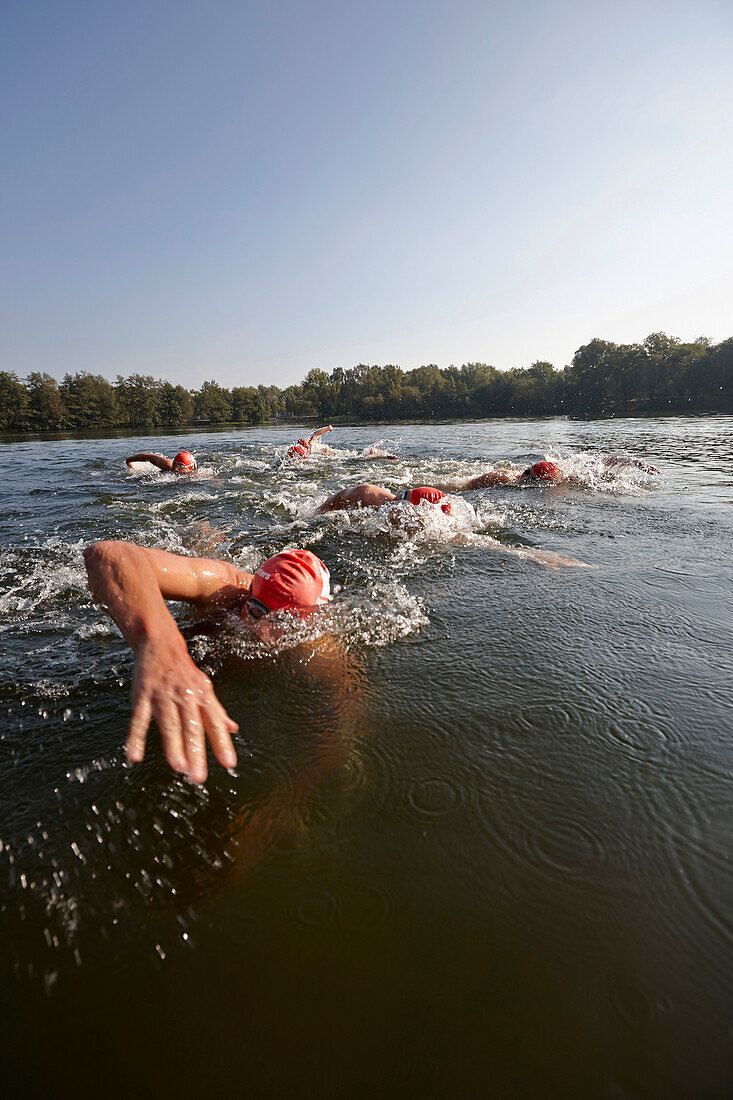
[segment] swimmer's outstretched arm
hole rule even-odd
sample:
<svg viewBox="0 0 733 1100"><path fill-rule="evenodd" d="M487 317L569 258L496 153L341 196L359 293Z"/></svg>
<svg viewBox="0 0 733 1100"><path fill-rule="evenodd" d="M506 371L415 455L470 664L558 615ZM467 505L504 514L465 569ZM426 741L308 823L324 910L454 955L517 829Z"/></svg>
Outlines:
<svg viewBox="0 0 733 1100"><path fill-rule="evenodd" d="M170 472L173 470L173 461L167 457L151 453L144 452L130 456L125 460L128 466L135 462L144 461L148 462L163 471Z"/></svg>
<svg viewBox="0 0 733 1100"><path fill-rule="evenodd" d="M315 431L308 440L309 444L311 444L322 435L333 431L333 427L330 425L319 428Z"/></svg>
<svg viewBox="0 0 733 1100"><path fill-rule="evenodd" d="M479 546L528 561L534 564L550 568L569 567L596 568L576 559L569 558L550 551L545 551L529 547L519 547L509 546L488 535L468 535L458 534L451 540L455 543L473 546Z"/></svg>
<svg viewBox="0 0 733 1100"><path fill-rule="evenodd" d="M613 455L605 455L601 457L603 462L607 467L627 466L632 465L649 474L656 475L660 473L659 469L655 466L640 459L631 459Z"/></svg>
<svg viewBox="0 0 733 1100"><path fill-rule="evenodd" d="M444 492L465 492L483 488L516 483L522 475L516 472L504 469L491 470L472 478L463 484L440 485L434 486Z"/></svg>
<svg viewBox="0 0 733 1100"><path fill-rule="evenodd" d="M157 722L166 757L172 769L186 773L193 782L203 782L207 776L206 743L207 736L217 759L224 767L234 767L237 758L230 737L238 728L216 698L211 681L192 661L183 638L164 600L183 600L205 606L215 603L230 603L248 590L252 576L224 562L184 557L123 542L99 542L83 551L91 592L110 614L135 654L132 690L133 709L126 745L127 758L134 763L144 758L147 733L152 717Z"/></svg>
<svg viewBox="0 0 733 1100"><path fill-rule="evenodd" d="M595 569L596 567L582 561L566 557L550 551L546 551L525 547L509 547L499 542L496 549L531 562L538 565L553 569L563 567L573 567Z"/></svg>

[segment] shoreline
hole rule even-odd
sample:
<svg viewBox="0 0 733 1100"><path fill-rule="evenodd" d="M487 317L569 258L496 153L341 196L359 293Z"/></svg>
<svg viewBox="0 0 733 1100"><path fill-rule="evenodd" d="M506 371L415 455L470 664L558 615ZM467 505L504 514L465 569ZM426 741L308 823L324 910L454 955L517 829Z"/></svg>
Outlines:
<svg viewBox="0 0 733 1100"><path fill-rule="evenodd" d="M152 427L141 425L54 429L50 430L0 431L0 444L32 442L143 437L192 435L243 430L311 427L321 423L322 417L299 417L285 420L278 418L255 423L234 421L226 422L197 421L178 425L170 424ZM569 423L599 423L629 420L671 420L683 418L711 419L733 415L730 411L722 410L681 410L615 413L607 416L584 416L556 413L535 416L500 414L487 417L454 417L381 419L366 419L331 417L329 422L340 428L353 428L411 426L508 422L565 421Z"/></svg>

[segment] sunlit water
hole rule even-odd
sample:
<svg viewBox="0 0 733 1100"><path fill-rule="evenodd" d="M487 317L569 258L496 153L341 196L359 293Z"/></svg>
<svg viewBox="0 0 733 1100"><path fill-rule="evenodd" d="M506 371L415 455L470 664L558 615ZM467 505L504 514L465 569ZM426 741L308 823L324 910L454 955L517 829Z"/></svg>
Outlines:
<svg viewBox="0 0 733 1100"><path fill-rule="evenodd" d="M4 1070L30 1095L69 1082L83 1095L724 1097L732 1092L731 746L733 421L728 417L593 422L550 420L341 429L328 438L336 453L276 465L297 432L291 428L122 439L15 441L1 444L0 935L2 936ZM227 557L247 569L288 545L312 548L329 564L337 596L315 623L301 624L273 657L227 619L208 634L183 607L175 611L197 657L237 723L239 765L197 789L166 769L153 733L143 765L128 767L121 748L129 715L131 655L113 625L89 598L80 550L93 539L122 538L183 553ZM352 482L409 485L454 482L501 463L561 458L573 467L575 486L488 489L456 498L450 518L434 508L395 524L389 510L314 517L314 510L334 490ZM127 471L124 456L145 449L172 453L189 445L200 460L195 478ZM595 565L594 569L546 569L496 548L539 547ZM657 479L635 468L608 470L602 453L636 455L658 464ZM303 634L324 634L323 654L305 660L295 644ZM377 441L398 461L361 457Z"/></svg>

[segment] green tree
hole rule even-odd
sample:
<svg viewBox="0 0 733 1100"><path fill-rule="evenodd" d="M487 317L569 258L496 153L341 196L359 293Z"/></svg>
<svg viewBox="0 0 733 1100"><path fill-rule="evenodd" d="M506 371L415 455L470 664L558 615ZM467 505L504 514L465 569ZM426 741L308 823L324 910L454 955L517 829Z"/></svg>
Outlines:
<svg viewBox="0 0 733 1100"><path fill-rule="evenodd" d="M614 343L596 338L577 350L573 358L571 369L566 371L565 382L566 392L570 409L585 415L598 416L608 410L611 399L611 376L613 372L612 354L616 347Z"/></svg>
<svg viewBox="0 0 733 1100"><path fill-rule="evenodd" d="M0 430L23 430L29 427L31 414L28 391L14 372L0 371Z"/></svg>
<svg viewBox="0 0 733 1100"><path fill-rule="evenodd" d="M117 423L117 405L114 388L104 377L92 375L86 372L79 372L73 375L66 374L60 388L60 394L66 409L66 422L69 427L108 427Z"/></svg>
<svg viewBox="0 0 733 1100"><path fill-rule="evenodd" d="M265 419L270 419L274 417L280 417L283 413L284 407L282 391L276 386L270 386L258 385L257 391L262 401Z"/></svg>
<svg viewBox="0 0 733 1100"><path fill-rule="evenodd" d="M26 383L30 402L30 417L32 427L37 430L57 430L64 427L66 410L56 379L45 373L34 372L28 378Z"/></svg>
<svg viewBox="0 0 733 1100"><path fill-rule="evenodd" d="M149 428L161 425L163 421L161 406L161 395L162 383L151 376L134 374L126 378L118 376L115 388L120 422L132 427Z"/></svg>
<svg viewBox="0 0 733 1100"><path fill-rule="evenodd" d="M187 423L192 419L194 410L194 403L189 391L179 384L175 386L168 382L163 382L160 388L158 409L161 424L175 426Z"/></svg>
<svg viewBox="0 0 733 1100"><path fill-rule="evenodd" d="M253 387L235 387L232 391L232 413L234 422L255 424L265 422L268 418L268 411L261 392Z"/></svg>
<svg viewBox="0 0 733 1100"><path fill-rule="evenodd" d="M331 416L332 396L329 376L321 369L312 369L307 375L302 385L303 397L316 411L316 415L324 420Z"/></svg>
<svg viewBox="0 0 733 1100"><path fill-rule="evenodd" d="M203 383L201 389L194 395L195 403L195 413L196 419L209 421L213 423L224 423L231 422L233 418L231 395L228 390L222 388L219 384L212 380Z"/></svg>

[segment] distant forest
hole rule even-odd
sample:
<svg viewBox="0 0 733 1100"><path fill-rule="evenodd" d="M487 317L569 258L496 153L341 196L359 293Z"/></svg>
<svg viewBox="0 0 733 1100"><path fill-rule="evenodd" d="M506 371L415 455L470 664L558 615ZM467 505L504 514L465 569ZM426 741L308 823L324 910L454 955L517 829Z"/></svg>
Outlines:
<svg viewBox="0 0 733 1100"><path fill-rule="evenodd" d="M259 424L273 419L382 420L564 415L582 417L699 412L733 413L733 337L714 346L704 336L688 344L658 332L638 344L619 345L596 338L576 351L571 365L560 371L542 360L527 368L500 370L483 362L441 368L431 364L407 371L392 365L336 368L329 374L319 369L311 370L301 385L224 388L210 380L194 391L140 374L118 378L115 384L87 372L66 375L60 384L46 373L33 373L23 380L13 372L0 371L0 431L88 429L116 427L142 429L202 424Z"/></svg>

